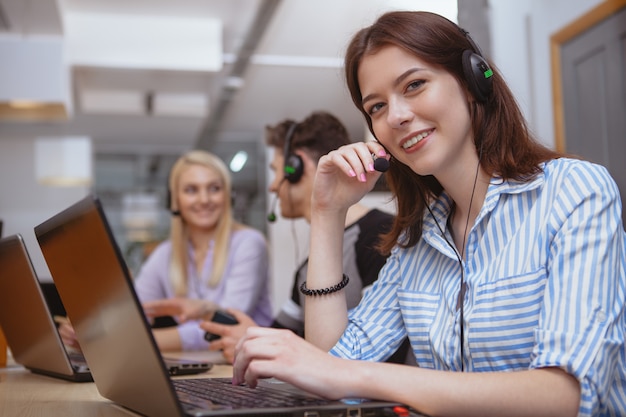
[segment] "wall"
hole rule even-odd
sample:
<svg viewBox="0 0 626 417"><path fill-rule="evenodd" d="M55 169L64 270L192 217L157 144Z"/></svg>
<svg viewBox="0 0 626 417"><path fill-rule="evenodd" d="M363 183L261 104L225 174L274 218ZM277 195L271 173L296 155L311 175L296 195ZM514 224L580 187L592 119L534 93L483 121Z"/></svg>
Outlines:
<svg viewBox="0 0 626 417"><path fill-rule="evenodd" d="M34 234L34 227L81 198L88 194L88 187L50 187L39 185L35 179L34 158L35 160L34 138L4 137L0 128L0 218L4 220L3 236L19 233L24 237L36 271L41 279L45 281L51 281L50 274Z"/></svg>
<svg viewBox="0 0 626 417"><path fill-rule="evenodd" d="M550 56L550 36L565 26L602 2L601 0L489 0L490 15L492 58L505 77L517 98L530 127L540 140L549 146L554 147L554 132Z"/></svg>

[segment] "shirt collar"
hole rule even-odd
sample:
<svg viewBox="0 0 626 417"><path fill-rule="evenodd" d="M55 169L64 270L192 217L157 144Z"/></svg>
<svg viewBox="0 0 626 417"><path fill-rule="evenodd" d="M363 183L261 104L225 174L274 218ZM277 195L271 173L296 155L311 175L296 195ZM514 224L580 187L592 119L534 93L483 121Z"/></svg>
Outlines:
<svg viewBox="0 0 626 417"><path fill-rule="evenodd" d="M503 181L501 177L492 177L487 192L483 206L479 215L479 219L494 209L501 196L505 194L512 195L525 193L541 188L545 181L545 177L542 164L540 172L530 181L524 181L512 179Z"/></svg>
<svg viewBox="0 0 626 417"><path fill-rule="evenodd" d="M539 188L545 183L545 176L543 170L545 164L542 164L540 172L531 181L523 181L511 179L505 180L498 176L492 177L489 184L483 205L476 221L476 223L480 222L487 214L494 210L501 196L506 194L511 195L529 192ZM449 250L449 246L441 236L441 232L439 229L440 226L446 234L447 239L452 239L447 229L447 222L450 214L453 201L449 195L444 191L431 205L432 216L427 210L424 215L422 237L430 244L434 247L445 253Z"/></svg>

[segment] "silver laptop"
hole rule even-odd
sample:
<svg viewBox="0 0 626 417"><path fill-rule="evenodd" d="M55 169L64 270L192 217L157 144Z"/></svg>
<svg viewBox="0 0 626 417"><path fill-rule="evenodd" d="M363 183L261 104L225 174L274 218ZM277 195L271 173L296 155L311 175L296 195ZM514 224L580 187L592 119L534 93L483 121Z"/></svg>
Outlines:
<svg viewBox="0 0 626 417"><path fill-rule="evenodd" d="M33 372L77 382L92 381L92 376L84 359L67 352L57 331L56 325L50 313L21 234L17 234L0 239L0 326L3 330L15 361Z"/></svg>
<svg viewBox="0 0 626 417"><path fill-rule="evenodd" d="M331 416L369 417L395 415L393 409L401 404L360 399L348 399L340 401L328 401L315 397L287 384L275 380L263 381L255 390L245 386L233 386L230 379L216 378L169 379L166 370L134 289L127 267L115 242L98 198L94 196L88 196L36 227L35 233L92 372L95 383L101 395L124 407L147 416Z"/></svg>

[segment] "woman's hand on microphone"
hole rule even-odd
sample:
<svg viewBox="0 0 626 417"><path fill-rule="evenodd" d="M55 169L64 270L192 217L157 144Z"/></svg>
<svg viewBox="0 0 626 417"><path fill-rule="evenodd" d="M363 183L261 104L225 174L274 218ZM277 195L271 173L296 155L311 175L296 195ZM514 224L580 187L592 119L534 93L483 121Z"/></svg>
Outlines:
<svg viewBox="0 0 626 417"><path fill-rule="evenodd" d="M313 208L325 210L346 209L360 200L366 194L372 190L381 173L375 169L374 155L378 158L383 158L387 155L383 147L376 142L360 142L343 146L329 153L321 158L318 164L315 180L312 199Z"/></svg>

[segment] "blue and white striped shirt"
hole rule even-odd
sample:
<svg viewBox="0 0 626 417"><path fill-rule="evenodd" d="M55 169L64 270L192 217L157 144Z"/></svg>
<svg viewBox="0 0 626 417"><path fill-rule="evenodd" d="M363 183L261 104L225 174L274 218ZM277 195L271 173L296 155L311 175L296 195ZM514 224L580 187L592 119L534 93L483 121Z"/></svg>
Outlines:
<svg viewBox="0 0 626 417"><path fill-rule="evenodd" d="M546 367L560 367L577 378L581 385L580 416L626 416L625 300L626 296L626 237L621 219L622 209L618 188L605 168L587 162L563 158L544 163L542 173L530 182L491 180L483 206L469 234L462 268L451 246L442 236L432 216L425 215L423 236L416 246L406 249L395 248L372 288L350 314L348 328L331 352L336 356L366 360L382 360L391 355L408 334L419 367L444 370L460 370L460 311L457 306L462 270L467 287L463 303L464 323L464 369L475 372L508 371ZM431 207L436 220L444 228L453 202L445 193ZM447 241L453 241L446 228Z"/></svg>

